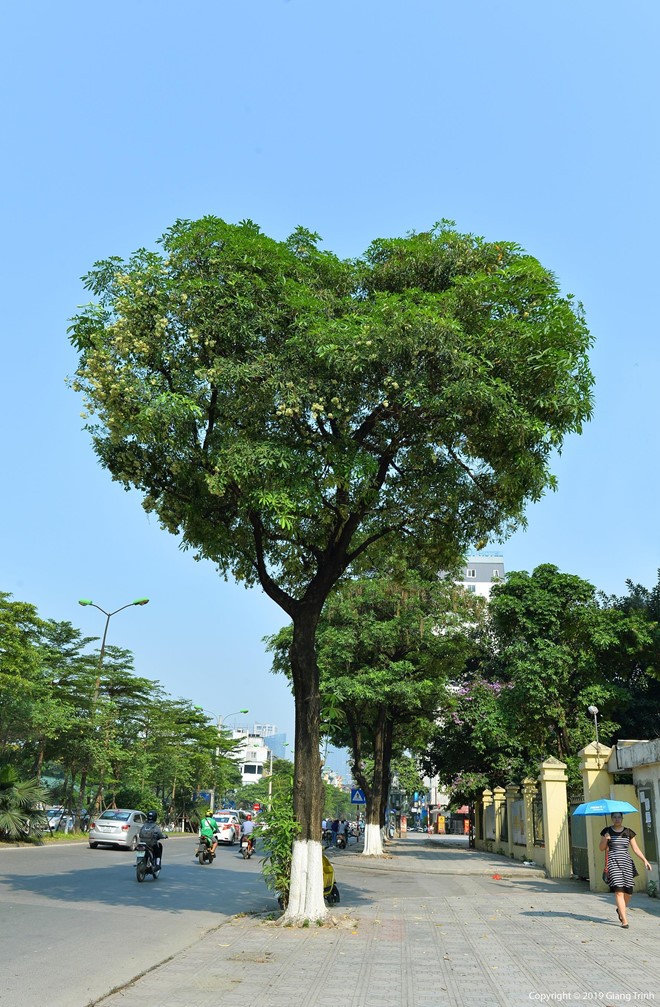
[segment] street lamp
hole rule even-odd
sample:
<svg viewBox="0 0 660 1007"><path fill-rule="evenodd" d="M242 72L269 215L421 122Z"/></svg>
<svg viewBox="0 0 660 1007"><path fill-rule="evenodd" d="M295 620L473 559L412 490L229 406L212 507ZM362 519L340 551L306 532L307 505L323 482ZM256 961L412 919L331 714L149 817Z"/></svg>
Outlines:
<svg viewBox="0 0 660 1007"><path fill-rule="evenodd" d="M224 716L218 717L217 722L218 729L222 731L224 721L230 718L239 714L245 714L249 713L249 710L244 708L233 712Z"/></svg>
<svg viewBox="0 0 660 1007"><path fill-rule="evenodd" d="M112 612L106 611L89 599L83 599L79 600L79 604L84 607L95 607L105 615L106 619L99 657L94 697L94 704L97 702L100 685L101 671L104 657L106 640L110 619L119 612L129 607L138 606L143 606L149 603L149 598L140 598L117 609Z"/></svg>
<svg viewBox="0 0 660 1007"><path fill-rule="evenodd" d="M117 609L111 612L106 611L89 599L80 599L79 604L84 607L95 607L106 616L106 620L102 640L97 668L97 672L92 703L92 720L94 716L100 688L102 668L105 652L106 641L110 619L119 612L127 608L135 606L143 606L149 603L149 598L140 598ZM80 803L82 808L84 795L82 792L84 788L81 779L81 798Z"/></svg>
<svg viewBox="0 0 660 1007"><path fill-rule="evenodd" d="M269 748L269 774L268 797L268 810L271 811L272 799L272 786L273 764L273 752L272 748ZM289 747L289 743L284 743L283 746L284 748Z"/></svg>
<svg viewBox="0 0 660 1007"><path fill-rule="evenodd" d="M601 769L600 760L599 742L598 727L598 717L599 709L594 705L590 705L588 708L588 713L593 717L595 728L596 740L597 756L597 760L598 768Z"/></svg>

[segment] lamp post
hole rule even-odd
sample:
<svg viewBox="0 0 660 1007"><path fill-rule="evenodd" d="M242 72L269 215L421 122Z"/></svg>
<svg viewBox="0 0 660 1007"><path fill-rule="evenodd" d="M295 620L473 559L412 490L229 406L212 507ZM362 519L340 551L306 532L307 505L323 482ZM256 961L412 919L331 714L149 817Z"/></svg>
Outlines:
<svg viewBox="0 0 660 1007"><path fill-rule="evenodd" d="M216 727L219 735L223 728L224 721L230 717L240 714L248 714L250 709L244 708L225 715L218 715L210 711L205 709L200 706L196 706L195 708L214 717L216 721ZM212 787L210 791L210 813L213 813L215 805L215 787ZM216 758L219 754L219 747L216 747Z"/></svg>
<svg viewBox="0 0 660 1007"><path fill-rule="evenodd" d="M272 810L271 809L272 803L272 787L273 765L273 752L272 748L269 748L269 773L268 796L268 811ZM289 747L289 743L284 743L283 746L284 748Z"/></svg>
<svg viewBox="0 0 660 1007"><path fill-rule="evenodd" d="M135 606L143 606L149 603L149 598L141 598L125 605L112 612L106 611L89 599L83 599L79 600L79 604L84 607L95 607L105 615L106 619L99 657L94 698L94 705L96 702L100 685L100 681L108 629L111 617L117 614L124 609Z"/></svg>
<svg viewBox="0 0 660 1007"><path fill-rule="evenodd" d="M89 599L80 599L79 604L84 607L95 607L106 616L106 620L100 650L91 711L93 721L100 688L102 670L107 636L110 619L124 609L135 606L143 606L149 603L149 598L140 598L111 612L106 611ZM83 771L80 788L80 814L84 803L84 793L86 785L86 771ZM103 782L101 784L98 797L102 795Z"/></svg>
<svg viewBox="0 0 660 1007"><path fill-rule="evenodd" d="M601 769L600 762L599 740L598 729L598 717L599 709L594 705L590 705L588 708L588 713L593 717L595 728L596 741L597 755L597 760L598 768Z"/></svg>

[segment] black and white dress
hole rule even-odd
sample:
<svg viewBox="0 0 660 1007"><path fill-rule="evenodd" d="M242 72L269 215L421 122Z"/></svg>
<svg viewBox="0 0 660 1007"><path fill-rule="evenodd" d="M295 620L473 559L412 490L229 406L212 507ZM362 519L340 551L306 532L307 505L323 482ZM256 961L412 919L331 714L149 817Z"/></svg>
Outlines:
<svg viewBox="0 0 660 1007"><path fill-rule="evenodd" d="M607 869L609 886L611 891L620 890L632 895L634 884L634 879L638 873L633 863L629 848L631 839L637 834L628 827L618 831L609 826L601 831L601 836L609 836L608 865Z"/></svg>

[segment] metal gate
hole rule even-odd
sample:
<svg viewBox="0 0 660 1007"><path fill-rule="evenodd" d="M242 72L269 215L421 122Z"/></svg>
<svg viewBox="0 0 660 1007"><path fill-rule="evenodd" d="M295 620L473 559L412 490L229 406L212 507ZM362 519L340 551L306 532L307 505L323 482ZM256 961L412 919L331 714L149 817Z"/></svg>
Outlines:
<svg viewBox="0 0 660 1007"><path fill-rule="evenodd" d="M580 802L582 798L571 798L569 802L568 815L572 871L574 876L585 880L589 880L589 871L586 816L573 817L573 812Z"/></svg>

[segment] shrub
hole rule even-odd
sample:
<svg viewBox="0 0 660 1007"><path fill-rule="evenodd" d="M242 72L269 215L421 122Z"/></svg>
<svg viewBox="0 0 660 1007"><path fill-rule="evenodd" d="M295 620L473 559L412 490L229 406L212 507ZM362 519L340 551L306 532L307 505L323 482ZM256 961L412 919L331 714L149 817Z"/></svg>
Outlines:
<svg viewBox="0 0 660 1007"><path fill-rule="evenodd" d="M281 907L286 908L289 898L293 841L300 835L300 826L293 814L293 784L291 781L274 795L270 810L261 813L259 823L261 827L259 831L266 853L262 866L263 875L269 889L276 893Z"/></svg>

